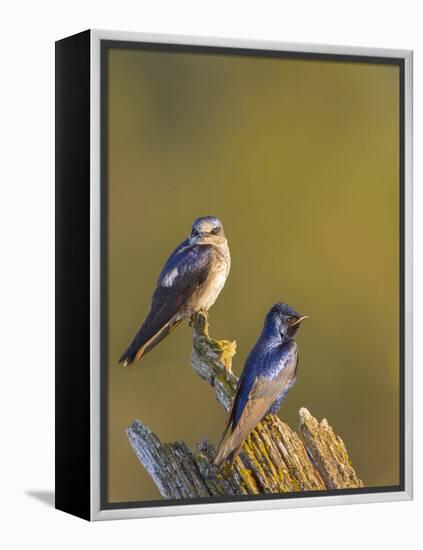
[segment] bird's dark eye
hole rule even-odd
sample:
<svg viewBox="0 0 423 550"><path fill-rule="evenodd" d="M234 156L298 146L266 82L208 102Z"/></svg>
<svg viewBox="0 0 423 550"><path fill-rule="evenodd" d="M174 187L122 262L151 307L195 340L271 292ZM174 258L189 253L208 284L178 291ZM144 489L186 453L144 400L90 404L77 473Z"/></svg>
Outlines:
<svg viewBox="0 0 423 550"><path fill-rule="evenodd" d="M193 228L192 231L192 236L197 236L199 234L197 230L198 229Z"/></svg>
<svg viewBox="0 0 423 550"><path fill-rule="evenodd" d="M220 230L220 229L221 228L217 227L215 228L210 232L214 235L215 235L219 234Z"/></svg>

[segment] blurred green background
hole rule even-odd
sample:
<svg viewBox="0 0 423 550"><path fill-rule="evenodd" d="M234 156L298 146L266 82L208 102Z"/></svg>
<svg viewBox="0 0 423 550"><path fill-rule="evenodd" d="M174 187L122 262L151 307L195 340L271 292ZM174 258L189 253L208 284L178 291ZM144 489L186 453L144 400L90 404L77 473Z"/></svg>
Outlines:
<svg viewBox="0 0 423 550"><path fill-rule="evenodd" d="M108 501L113 502L162 498L127 442L125 428L138 417L165 441L184 440L193 446L203 435L218 443L225 415L210 389L190 368L191 334L187 324L182 325L132 369L125 369L116 363L146 315L158 273L172 249L185 238L195 217L212 214L222 219L232 254L232 268L226 285L211 312L211 334L217 338L237 339L238 350L233 369L239 375L247 354L258 337L266 311L274 302L285 301L310 318L299 331L300 362L298 380L281 408L280 417L296 428L299 408L304 405L319 419L325 416L345 442L357 471L367 486L399 484L399 69L393 66L354 63L110 49L109 56L108 230L109 234L108 423Z"/></svg>

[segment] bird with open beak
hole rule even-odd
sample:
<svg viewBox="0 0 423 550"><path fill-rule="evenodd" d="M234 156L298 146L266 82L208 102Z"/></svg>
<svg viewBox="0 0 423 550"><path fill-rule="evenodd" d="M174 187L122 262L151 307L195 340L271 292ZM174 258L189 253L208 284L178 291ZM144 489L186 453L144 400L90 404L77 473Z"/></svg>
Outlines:
<svg viewBox="0 0 423 550"><path fill-rule="evenodd" d="M247 358L242 374L238 382L236 393L228 415L224 431L214 464L220 467L228 458L232 464L240 451L243 442L266 415L270 413L276 414L283 400L296 381L298 361L298 346L294 339L296 333L302 321L309 317L298 314L292 307L282 303L278 303L271 308L266 317L261 335ZM228 429L232 430L230 436L224 441Z"/></svg>
<svg viewBox="0 0 423 550"><path fill-rule="evenodd" d="M128 348L122 355L119 360L124 366L128 366L137 361L160 342L177 326L184 320L190 318L196 313L201 310L207 313L209 309L215 302L226 281L230 268L230 252L221 221L214 216L205 216L197 219L194 223L189 237L178 246L168 259L159 276L155 290L153 294L150 311Z"/></svg>

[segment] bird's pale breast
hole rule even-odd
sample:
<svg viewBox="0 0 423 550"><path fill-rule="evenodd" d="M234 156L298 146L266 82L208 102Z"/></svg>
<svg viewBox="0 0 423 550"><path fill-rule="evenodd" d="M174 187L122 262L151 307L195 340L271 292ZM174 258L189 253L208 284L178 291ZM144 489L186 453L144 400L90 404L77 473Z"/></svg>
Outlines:
<svg viewBox="0 0 423 550"><path fill-rule="evenodd" d="M193 312L202 309L207 311L214 304L224 285L228 276L230 268L230 258L229 249L227 245L217 248L217 247L212 267L205 282L200 286L190 302L190 308Z"/></svg>

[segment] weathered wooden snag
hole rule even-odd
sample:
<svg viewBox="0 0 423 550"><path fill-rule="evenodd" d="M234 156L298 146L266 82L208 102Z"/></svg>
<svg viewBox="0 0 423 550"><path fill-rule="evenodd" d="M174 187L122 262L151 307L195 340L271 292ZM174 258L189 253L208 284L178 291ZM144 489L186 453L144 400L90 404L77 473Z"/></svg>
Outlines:
<svg viewBox="0 0 423 550"><path fill-rule="evenodd" d="M226 466L219 471L212 463L216 453L214 446L205 438L200 441L194 450L190 450L184 442L162 443L158 437L139 420L135 420L127 430L129 440L138 458L153 480L164 498L193 498L213 496L259 494L362 487L363 483L356 475L342 439L336 435L325 418L319 423L305 407L299 410L299 428L297 433L275 415L267 415L244 443L242 451L232 467ZM236 388L237 378L231 371L232 359L236 351L236 343L224 340L214 340L209 336L207 317L202 313L198 313L193 321L193 346L191 364L196 373L214 388L219 401L228 411Z"/></svg>

